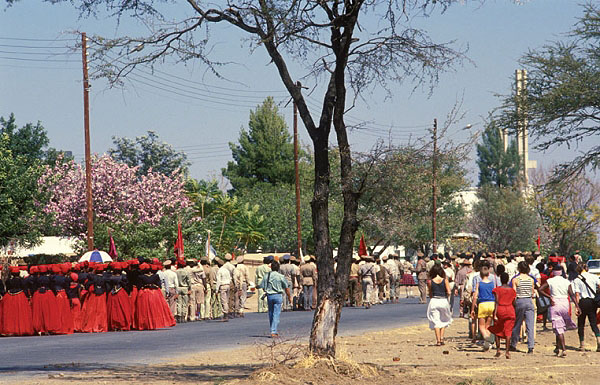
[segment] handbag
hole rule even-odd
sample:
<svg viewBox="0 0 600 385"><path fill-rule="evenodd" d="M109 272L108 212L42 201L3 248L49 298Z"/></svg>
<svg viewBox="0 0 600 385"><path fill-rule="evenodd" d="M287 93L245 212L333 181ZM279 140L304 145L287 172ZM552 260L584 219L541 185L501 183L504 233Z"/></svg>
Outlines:
<svg viewBox="0 0 600 385"><path fill-rule="evenodd" d="M599 307L600 307L600 292L597 292L592 289L587 282L585 278L581 275L579 275L579 277L593 295L593 300L596 306Z"/></svg>

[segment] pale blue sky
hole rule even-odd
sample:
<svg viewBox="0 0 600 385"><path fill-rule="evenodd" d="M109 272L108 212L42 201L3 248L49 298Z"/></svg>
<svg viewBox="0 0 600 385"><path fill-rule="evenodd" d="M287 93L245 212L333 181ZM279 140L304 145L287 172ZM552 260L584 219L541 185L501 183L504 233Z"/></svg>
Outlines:
<svg viewBox="0 0 600 385"><path fill-rule="evenodd" d="M92 152L103 153L111 146L111 135L134 137L151 130L178 149L186 151L192 163L191 175L199 179L219 174L231 156L226 142L237 140L240 127L246 126L250 110L266 96L273 95L278 100L287 100L283 86L260 47L251 57L234 29L215 26L214 33L217 57L238 63L224 69L224 74L236 83L217 79L198 64L185 67L167 62L154 75L139 73L123 90L109 89L103 80L93 81L90 102ZM582 13L577 1L561 0L534 0L518 5L509 0L496 0L451 7L446 14L417 21L415 25L426 28L436 42L457 40L457 47L468 47L468 57L474 62L442 76L432 96L420 89L411 94L413 85L394 85L392 100L387 100L381 91L368 96L369 105L358 105L351 113L352 117L372 121L369 125L382 131L355 132L350 133L351 143L359 150L367 150L386 130L385 126L394 125L393 134L396 144L406 140L410 133L421 137L436 116L442 122L457 100L464 96L463 109L466 113L465 120L450 129L450 137L455 140L465 139L468 133L460 129L468 124L473 124L473 130L482 128L483 118L500 103L495 93L509 93L519 57L530 48L536 48L549 41L563 38ZM118 28L112 18L81 19L69 4L51 5L39 1L23 0L0 12L0 115L5 116L14 111L19 124L40 120L48 131L52 146L73 152L78 160L83 160L83 118L80 53L69 56L48 56L39 53L61 53L60 47L71 43L63 41L13 40L17 39L71 39L68 31L79 30L111 37L144 30L130 18L124 18ZM573 150L560 149L546 154L530 151L530 157L547 166L553 162L573 158ZM292 107L281 107L291 129ZM474 162L470 162L471 180L476 181L477 173ZM301 140L305 145L311 142L301 126ZM293 67L295 77L302 75L298 67ZM318 102L318 94L312 96L312 102Z"/></svg>

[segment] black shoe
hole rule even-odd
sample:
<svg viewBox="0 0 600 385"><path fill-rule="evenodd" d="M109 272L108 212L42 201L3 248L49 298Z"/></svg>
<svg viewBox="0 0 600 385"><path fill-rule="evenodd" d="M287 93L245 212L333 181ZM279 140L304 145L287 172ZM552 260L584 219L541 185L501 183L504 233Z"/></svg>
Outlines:
<svg viewBox="0 0 600 385"><path fill-rule="evenodd" d="M512 346L510 346L509 349L509 351L514 352L516 352L517 351L516 347Z"/></svg>
<svg viewBox="0 0 600 385"><path fill-rule="evenodd" d="M533 354L534 353L534 349L533 348L529 348L531 349L528 349L527 354Z"/></svg>

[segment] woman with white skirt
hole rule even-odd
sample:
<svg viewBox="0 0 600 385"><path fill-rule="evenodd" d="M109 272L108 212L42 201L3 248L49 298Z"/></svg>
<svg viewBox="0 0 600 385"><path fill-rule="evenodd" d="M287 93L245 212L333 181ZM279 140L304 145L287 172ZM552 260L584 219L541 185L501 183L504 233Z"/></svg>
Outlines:
<svg viewBox="0 0 600 385"><path fill-rule="evenodd" d="M445 328L451 324L452 320L452 316L448 298L450 291L449 283L446 278L445 273L441 265L435 264L430 271L430 279L428 283L430 298L427 311L427 316L430 328L435 331L436 341L436 346L444 345L444 336Z"/></svg>

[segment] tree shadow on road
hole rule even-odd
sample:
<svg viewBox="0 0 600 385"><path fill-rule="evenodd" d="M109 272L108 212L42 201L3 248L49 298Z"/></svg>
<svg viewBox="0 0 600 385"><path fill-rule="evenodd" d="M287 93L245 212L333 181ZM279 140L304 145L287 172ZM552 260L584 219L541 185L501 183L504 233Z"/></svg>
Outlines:
<svg viewBox="0 0 600 385"><path fill-rule="evenodd" d="M60 380L60 382L72 382L79 383L91 381L96 383L102 381L107 383L116 382L152 383L157 382L182 383L203 383L207 382L212 384L230 380L246 378L255 370L263 365L209 365L197 364L179 365L175 364L153 365L129 365L88 363L71 363L69 364L45 365L27 365L12 367L0 367L0 375L16 379L25 377L31 380L36 377Z"/></svg>

